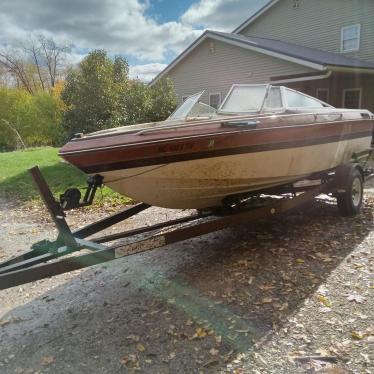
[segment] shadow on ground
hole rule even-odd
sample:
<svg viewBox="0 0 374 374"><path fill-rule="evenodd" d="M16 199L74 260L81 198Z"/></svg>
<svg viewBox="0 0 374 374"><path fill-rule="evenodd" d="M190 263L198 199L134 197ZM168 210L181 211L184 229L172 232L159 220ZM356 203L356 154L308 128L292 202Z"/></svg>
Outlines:
<svg viewBox="0 0 374 374"><path fill-rule="evenodd" d="M336 206L320 201L313 207L254 225L225 230L148 253L94 267L25 304L14 309L2 318L11 322L0 327L0 359L3 373L46 371L60 373L114 373L140 371L146 373L195 373L201 370L205 373L216 373L231 361L236 353L254 349L268 338L310 298L338 265L368 234L367 222L372 220L372 209L367 209L359 216L352 218L339 218ZM17 289L4 291L1 297L16 297Z"/></svg>

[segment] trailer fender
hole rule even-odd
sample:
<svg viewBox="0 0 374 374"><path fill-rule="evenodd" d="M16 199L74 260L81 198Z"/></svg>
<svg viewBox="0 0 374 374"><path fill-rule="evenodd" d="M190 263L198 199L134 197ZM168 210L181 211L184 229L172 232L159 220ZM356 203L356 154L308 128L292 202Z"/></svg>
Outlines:
<svg viewBox="0 0 374 374"><path fill-rule="evenodd" d="M335 189L337 193L342 193L348 190L349 189L350 181L350 177L355 169L359 171L362 176L362 177L364 181L364 172L362 168L359 164L355 163L349 163L340 166L336 168L334 178L334 189Z"/></svg>

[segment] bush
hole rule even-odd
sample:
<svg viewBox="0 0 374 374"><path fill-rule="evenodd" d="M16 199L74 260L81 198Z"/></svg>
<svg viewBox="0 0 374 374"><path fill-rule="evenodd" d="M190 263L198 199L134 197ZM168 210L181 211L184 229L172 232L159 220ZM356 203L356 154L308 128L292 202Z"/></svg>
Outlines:
<svg viewBox="0 0 374 374"><path fill-rule="evenodd" d="M19 148L21 144L17 132L26 146L31 147L47 145L56 145L60 143L63 136L61 124L61 111L59 107L59 99L45 92L40 92L33 96L25 90L21 89L7 88L0 88L0 150L13 150Z"/></svg>

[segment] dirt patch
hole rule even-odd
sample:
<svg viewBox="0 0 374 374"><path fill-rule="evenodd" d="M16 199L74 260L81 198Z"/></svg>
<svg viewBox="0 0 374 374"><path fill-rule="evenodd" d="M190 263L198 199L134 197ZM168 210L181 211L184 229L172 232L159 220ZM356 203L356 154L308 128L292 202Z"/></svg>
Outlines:
<svg viewBox="0 0 374 374"><path fill-rule="evenodd" d="M372 324L374 312L372 267L374 256L374 196L369 189L362 214L353 218L341 218L335 205L322 200L309 208L254 225L225 230L150 252L0 292L0 373L114 373L131 372L154 373L302 373L325 372L335 367L334 372L370 373L374 370L372 352L374 333ZM0 261L25 251L32 242L56 236L53 226L38 207L20 208L2 201L0 211ZM149 224L189 213L153 208L126 222L125 227L129 229L145 223ZM116 207L106 206L100 213L86 210L69 214L68 219L73 228L114 211ZM123 225L117 225L113 230L124 229Z"/></svg>

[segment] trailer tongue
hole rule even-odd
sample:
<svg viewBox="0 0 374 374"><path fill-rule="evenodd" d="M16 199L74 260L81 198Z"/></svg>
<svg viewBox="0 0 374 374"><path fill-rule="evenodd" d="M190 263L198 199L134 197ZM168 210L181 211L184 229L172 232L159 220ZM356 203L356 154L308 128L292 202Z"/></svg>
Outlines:
<svg viewBox="0 0 374 374"><path fill-rule="evenodd" d="M290 186L285 186L275 191L268 191L268 194L277 195L259 207L251 207L245 206L240 208L197 213L185 217L100 237L96 237L89 240L87 238L107 228L125 220L149 208L148 204L140 203L72 232L65 219L64 210L74 208L74 204L69 206L63 202L56 201L51 192L38 167L28 170L58 230L58 238L54 241L44 241L34 244L29 251L0 264L0 290L12 287L91 266L146 251L166 246L170 244L203 235L223 229L268 218L296 208L311 201L322 193L331 193L338 197L338 204L343 212L347 214L353 214L359 211L362 201L362 184L364 173L359 164L347 164L330 173L315 176L314 184L300 187ZM87 205L93 200L93 196L85 196L82 203L78 202L77 206ZM235 196L230 204L234 205L243 200L244 196ZM91 251L88 253L77 255L82 250ZM119 241L127 237L126 243Z"/></svg>

